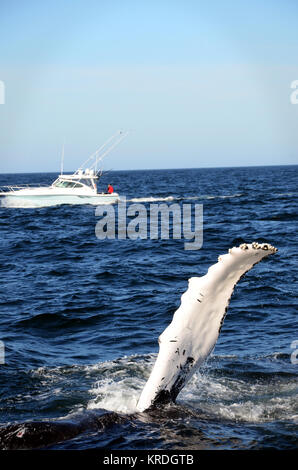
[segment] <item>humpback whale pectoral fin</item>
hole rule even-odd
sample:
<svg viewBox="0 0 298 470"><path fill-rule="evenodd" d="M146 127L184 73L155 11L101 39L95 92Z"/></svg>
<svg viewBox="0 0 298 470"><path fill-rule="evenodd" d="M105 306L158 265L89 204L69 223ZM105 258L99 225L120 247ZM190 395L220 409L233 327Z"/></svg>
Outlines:
<svg viewBox="0 0 298 470"><path fill-rule="evenodd" d="M163 406L169 403L175 403L176 398L181 390L184 386L187 377L194 363L194 358L190 357L187 357L186 361L178 366L175 366L179 369L179 373L175 381L170 389L161 388L156 394L154 401L150 406L149 409L153 409L158 407ZM165 380L164 376L161 380Z"/></svg>
<svg viewBox="0 0 298 470"><path fill-rule="evenodd" d="M201 365L214 348L223 323L234 288L237 283L247 271L264 258L271 254L276 253L278 249L267 243L260 244L255 242L251 244L244 243L237 247L230 248L227 254L219 256L218 262L210 267L206 275L189 279L187 291L181 297L181 305L175 313L171 323L159 337L159 353L149 378L141 394L137 407L139 411L144 411L152 407L175 401L177 396L197 367Z"/></svg>

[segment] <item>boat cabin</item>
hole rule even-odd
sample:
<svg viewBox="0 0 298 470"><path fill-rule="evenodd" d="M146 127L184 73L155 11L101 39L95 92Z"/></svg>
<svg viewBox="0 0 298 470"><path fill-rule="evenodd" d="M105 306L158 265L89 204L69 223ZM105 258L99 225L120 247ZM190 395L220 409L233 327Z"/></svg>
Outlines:
<svg viewBox="0 0 298 470"><path fill-rule="evenodd" d="M59 175L59 177L52 183L52 187L59 188L75 189L80 188L85 188L97 192L97 187L95 181L98 177L93 170L86 169L84 172L80 169L75 173L70 175L64 174Z"/></svg>

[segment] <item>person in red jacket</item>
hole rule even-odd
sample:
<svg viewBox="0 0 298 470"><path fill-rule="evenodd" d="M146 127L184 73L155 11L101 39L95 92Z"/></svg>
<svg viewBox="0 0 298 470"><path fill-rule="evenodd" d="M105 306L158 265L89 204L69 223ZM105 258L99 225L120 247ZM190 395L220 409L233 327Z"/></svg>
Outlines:
<svg viewBox="0 0 298 470"><path fill-rule="evenodd" d="M114 192L113 186L110 184L108 184L108 188L107 191L110 195L111 194Z"/></svg>

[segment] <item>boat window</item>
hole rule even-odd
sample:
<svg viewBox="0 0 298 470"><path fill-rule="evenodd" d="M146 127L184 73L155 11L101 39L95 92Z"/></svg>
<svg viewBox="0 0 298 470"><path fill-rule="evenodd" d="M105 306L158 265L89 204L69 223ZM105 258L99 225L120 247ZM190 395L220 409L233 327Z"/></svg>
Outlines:
<svg viewBox="0 0 298 470"><path fill-rule="evenodd" d="M84 186L80 183L79 182L65 181L58 180L54 185L55 187L66 188L70 188L81 187Z"/></svg>
<svg viewBox="0 0 298 470"><path fill-rule="evenodd" d="M65 187L65 184L66 182L59 180L55 183L56 188L57 187L60 187L61 188Z"/></svg>

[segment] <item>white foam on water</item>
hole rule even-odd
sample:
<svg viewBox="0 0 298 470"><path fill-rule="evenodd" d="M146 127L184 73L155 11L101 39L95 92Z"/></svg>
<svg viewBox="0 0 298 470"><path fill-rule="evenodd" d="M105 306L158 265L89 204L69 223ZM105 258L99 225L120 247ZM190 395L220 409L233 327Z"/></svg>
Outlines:
<svg viewBox="0 0 298 470"><path fill-rule="evenodd" d="M297 422L297 398L298 387L294 378L285 380L280 379L272 381L262 380L255 380L252 384L253 378L248 381L236 377L214 376L211 370L207 372L201 373L197 372L193 377L190 382L181 393L179 401L200 411L205 415L215 418L252 423L258 423L278 421L284 421Z"/></svg>
<svg viewBox="0 0 298 470"><path fill-rule="evenodd" d="M138 355L134 355L113 361L99 364L98 370L105 371L88 392L95 397L88 402L87 409L105 409L111 411L122 413L133 413L137 411L136 406L142 390L156 357L155 355L147 356L145 360Z"/></svg>
<svg viewBox="0 0 298 470"><path fill-rule="evenodd" d="M208 363L195 373L178 397L177 403L194 410L205 419L227 420L251 423L261 423L277 421L286 421L296 424L298 420L298 411L297 398L298 387L294 377L279 377L277 372L277 379L255 378L244 379L236 374L232 376L217 373L221 368L221 362L229 360L229 356L213 356L212 365ZM124 414L132 414L137 412L137 403L158 354L125 356L119 359L88 365L80 365L52 367L40 367L30 371L30 376L38 378L38 386L33 395L29 392L25 394L21 393L14 397L14 402L19 404L35 401L36 406L46 400L51 400L55 396L62 399L69 398L71 407L69 414L90 410L102 409ZM82 383L86 384L86 393L79 404L76 398L76 390L78 386L78 393L82 393ZM216 363L216 373L211 369L214 359ZM235 360L234 355L231 360Z"/></svg>
<svg viewBox="0 0 298 470"><path fill-rule="evenodd" d="M105 410L128 414L136 412L136 407L141 389L141 382L139 387L137 389L135 381L128 378L124 378L116 382L112 380L98 381L95 385L89 392L95 395L95 398L90 400L87 406L87 409L105 409Z"/></svg>
<svg viewBox="0 0 298 470"><path fill-rule="evenodd" d="M276 381L256 380L252 378L248 381L236 376L230 377L223 375L217 376L212 373L212 369L208 366L201 372L196 372L177 399L177 403L195 410L205 418L236 421L251 423L259 423L281 421L297 422L298 415L297 402L297 383L291 378L284 380L280 379ZM93 371L92 376L97 369L100 376L88 391L92 397L87 404L87 409L102 409L120 413L129 414L137 412L137 403L145 383L149 376L156 357L155 353L148 356L132 356L113 361L98 364L90 367ZM219 362L223 359L219 357Z"/></svg>
<svg viewBox="0 0 298 470"><path fill-rule="evenodd" d="M173 196L171 195L163 197L153 197L155 196L142 197L127 199L126 202L133 202L137 203L148 202L162 202L185 201L193 201L205 199L219 199L234 198L242 196L242 193L235 193L237 194L223 195L205 195L185 196L181 197L177 196Z"/></svg>
<svg viewBox="0 0 298 470"><path fill-rule="evenodd" d="M127 199L126 202L132 202L136 203L147 202L162 202L162 201L166 202L170 202L175 200L176 199L172 196L162 197L156 197L151 196L147 197L143 197ZM120 199L121 201L121 198Z"/></svg>

